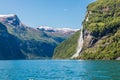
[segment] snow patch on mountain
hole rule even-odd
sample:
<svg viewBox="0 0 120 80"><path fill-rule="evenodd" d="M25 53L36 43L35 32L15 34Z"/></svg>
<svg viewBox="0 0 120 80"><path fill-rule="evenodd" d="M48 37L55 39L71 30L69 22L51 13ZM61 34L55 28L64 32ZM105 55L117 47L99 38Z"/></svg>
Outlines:
<svg viewBox="0 0 120 80"><path fill-rule="evenodd" d="M17 15L14 14L8 14L4 15L0 15L0 17L4 18L9 17L13 17Z"/></svg>
<svg viewBox="0 0 120 80"><path fill-rule="evenodd" d="M16 16L18 15L13 14L9 14L7 15L0 15L0 22L7 24L14 25L12 26L17 26L21 25L21 23L18 17Z"/></svg>
<svg viewBox="0 0 120 80"><path fill-rule="evenodd" d="M56 28L45 26L40 26L36 28L39 30L49 32L61 32L65 33L70 32L75 32L79 30L80 29L76 29L66 28Z"/></svg>

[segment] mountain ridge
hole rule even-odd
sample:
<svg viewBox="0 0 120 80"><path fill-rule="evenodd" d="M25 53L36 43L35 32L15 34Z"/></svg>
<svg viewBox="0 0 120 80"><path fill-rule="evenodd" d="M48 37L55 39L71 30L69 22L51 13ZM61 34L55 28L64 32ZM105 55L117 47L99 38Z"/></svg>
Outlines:
<svg viewBox="0 0 120 80"><path fill-rule="evenodd" d="M24 59L38 59L51 58L53 56L54 48L60 43L66 39L74 33L75 32L71 33L71 31L68 35L60 36L57 34L53 35L49 32L50 33L47 33L43 31L30 27L27 26L22 23L17 16L18 15L12 14L13 15L9 14L11 15L0 15L0 21L4 26L7 30L8 33L16 38L15 40L18 39L19 41L20 42L15 44L18 45L18 49L20 50L20 54L24 55L25 56ZM9 59L15 59L14 57L16 56L12 55L13 57ZM14 48L12 48L11 52L12 51L14 51ZM18 56L18 59L22 59L24 58L19 58ZM15 47L13 46L12 45L11 43L11 46L12 47ZM59 32L59 33L63 33L61 32L63 31ZM0 53L0 54L4 54L2 53ZM1 60L2 58L2 57L0 58ZM2 34L3 35L6 33ZM7 57L6 59L8 59ZM3 42L4 44L4 41Z"/></svg>

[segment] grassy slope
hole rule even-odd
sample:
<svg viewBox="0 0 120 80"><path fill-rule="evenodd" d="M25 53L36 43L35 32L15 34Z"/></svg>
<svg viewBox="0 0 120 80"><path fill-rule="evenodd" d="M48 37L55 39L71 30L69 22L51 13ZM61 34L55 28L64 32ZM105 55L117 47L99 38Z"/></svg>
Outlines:
<svg viewBox="0 0 120 80"><path fill-rule="evenodd" d="M78 39L80 32L79 30L78 32L77 32L68 39L63 42L59 45L57 47L54 52L53 58L56 59L60 59L63 58L61 59L70 58L76 51L77 43L76 43Z"/></svg>

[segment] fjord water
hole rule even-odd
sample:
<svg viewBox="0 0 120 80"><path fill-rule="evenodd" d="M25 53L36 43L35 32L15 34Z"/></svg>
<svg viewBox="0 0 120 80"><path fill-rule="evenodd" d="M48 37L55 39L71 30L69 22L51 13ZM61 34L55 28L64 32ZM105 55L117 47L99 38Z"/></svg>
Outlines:
<svg viewBox="0 0 120 80"><path fill-rule="evenodd" d="M87 60L89 61L73 60L9 60L11 61L7 60L9 61L0 61L0 80L120 80L120 61L95 61Z"/></svg>

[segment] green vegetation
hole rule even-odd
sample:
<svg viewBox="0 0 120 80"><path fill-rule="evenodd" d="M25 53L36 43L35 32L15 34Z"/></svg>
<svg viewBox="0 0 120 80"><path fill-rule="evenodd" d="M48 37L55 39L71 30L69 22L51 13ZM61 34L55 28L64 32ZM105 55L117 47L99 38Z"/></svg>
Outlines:
<svg viewBox="0 0 120 80"><path fill-rule="evenodd" d="M26 59L36 59L51 58L53 55L54 49L58 43L58 42L51 38L46 34L43 32L38 31L32 28L26 27L19 27L7 24L6 25L8 32L16 37L20 40L20 42L19 46L22 53L23 54L26 56Z"/></svg>
<svg viewBox="0 0 120 80"><path fill-rule="evenodd" d="M47 42L56 42L54 40L50 39L49 40L47 34L44 33L36 30L32 28L28 27L17 27L12 25L6 24L7 29L9 33L21 39L22 40L33 40Z"/></svg>
<svg viewBox="0 0 120 80"><path fill-rule="evenodd" d="M88 6L88 14L85 16L89 19L88 21L84 21L84 29L86 29L90 31L91 35L95 37L98 41L97 42L92 45L94 46L84 49L81 56L79 56L79 58L86 59L103 59L112 60L118 58L120 55L120 45L119 47L120 43L120 0L97 0L96 2L92 3Z"/></svg>
<svg viewBox="0 0 120 80"><path fill-rule="evenodd" d="M97 1L90 4L87 8L88 9L86 17L84 21L83 22L83 27L84 31L86 30L90 33L88 33L92 38L92 39L87 35L84 32L84 44L83 48L82 53L77 59L94 59L113 60L119 57L120 57L120 0L97 0ZM55 58L70 58L73 52L71 54L70 52L71 50L75 50L75 48L63 47L66 46L68 44L69 44L73 45L77 43L76 37L75 40L76 41L69 41L69 39L67 41L62 43L62 44L57 47L54 54L55 54ZM78 35L76 34L70 38L70 39L74 40L73 38ZM92 45L91 46L91 41L95 39L96 41L92 43ZM66 50L68 52L65 52ZM63 50L64 52L62 52Z"/></svg>
<svg viewBox="0 0 120 80"><path fill-rule="evenodd" d="M119 27L120 19L119 14L120 16L120 8L119 10L120 4L120 0L108 0L110 1L106 0L97 0L96 2L92 3L89 5L88 6L88 15L87 13L86 18L88 18L88 21L84 21L83 26L84 24L84 29L87 29L96 37L100 37L104 35L103 33L107 31L106 30L115 28ZM95 34L97 33L97 35L94 35Z"/></svg>
<svg viewBox="0 0 120 80"><path fill-rule="evenodd" d="M82 56L78 57L80 58L85 59L95 59L99 60L97 59L109 60L113 60L119 57L120 55L120 30L118 30L114 35L110 36L99 41L97 43L94 47L88 48L85 50L83 52Z"/></svg>
<svg viewBox="0 0 120 80"><path fill-rule="evenodd" d="M6 16L5 19L6 20L1 20L2 23L0 23L0 59L41 59L52 58L54 51L55 47L64 40L68 38L71 34L64 34L48 32L45 32L37 29L31 28L25 25L23 25L17 17L18 16L14 16L12 17L11 18L9 22L9 20Z"/></svg>
<svg viewBox="0 0 120 80"><path fill-rule="evenodd" d="M63 58L61 59L69 58L76 52L77 42L78 39L80 34L80 31L77 32L68 39L63 42L59 45L57 47L54 52L53 58L55 59L59 59Z"/></svg>

